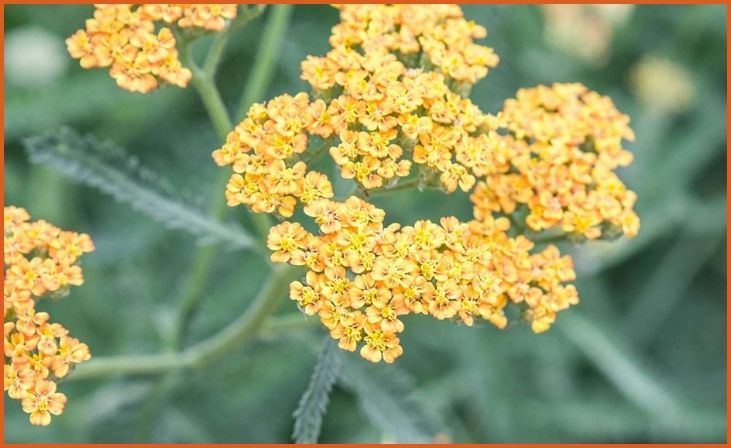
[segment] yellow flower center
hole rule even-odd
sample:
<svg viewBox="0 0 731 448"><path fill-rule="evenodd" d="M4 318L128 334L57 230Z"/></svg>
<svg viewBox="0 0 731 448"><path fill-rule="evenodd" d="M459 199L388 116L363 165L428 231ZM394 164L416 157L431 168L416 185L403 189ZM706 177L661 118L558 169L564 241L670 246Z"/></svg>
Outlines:
<svg viewBox="0 0 731 448"><path fill-rule="evenodd" d="M385 336L383 332L380 331L376 331L366 336L366 343L375 350L382 351L385 349Z"/></svg>
<svg viewBox="0 0 731 448"><path fill-rule="evenodd" d="M388 306L381 308L381 317L385 320L393 320L396 318L396 314L394 310L389 306Z"/></svg>
<svg viewBox="0 0 731 448"><path fill-rule="evenodd" d="M289 237L283 237L280 242L280 246L281 250L286 252L290 252L294 251L297 247L296 243L293 238Z"/></svg>

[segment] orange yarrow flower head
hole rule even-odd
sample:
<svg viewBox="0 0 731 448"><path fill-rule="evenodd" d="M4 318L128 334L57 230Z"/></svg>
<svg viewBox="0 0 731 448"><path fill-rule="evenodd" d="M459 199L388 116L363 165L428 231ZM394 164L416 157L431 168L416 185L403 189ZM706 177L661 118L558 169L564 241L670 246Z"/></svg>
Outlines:
<svg viewBox="0 0 731 448"><path fill-rule="evenodd" d="M311 84L315 94L281 95L263 104L255 104L212 156L219 166L230 166L233 171L225 192L229 206L246 205L255 213L271 213L282 222L271 228L267 242L272 261L305 267L305 277L290 284L290 297L306 315L316 315L342 350L358 351L366 360L392 362L404 353L399 336L405 329L403 315L422 314L471 326L481 318L502 329L509 323L504 309L510 304L518 307L535 333L547 331L559 312L578 302L572 258L561 254L555 245L538 245L519 232L526 226L535 232L556 227L575 237L594 238L620 232L633 237L640 223L631 208L636 198L619 180L613 169L629 164L631 156L621 145L621 139L632 139L627 117L618 112L609 100L575 83L521 90L498 115L485 114L466 97L469 87L499 62L492 50L473 41L486 35L485 29L465 19L456 5L340 5L341 22L334 27L330 41L333 48L325 57L308 57L302 64L302 77ZM385 224L385 212L367 200L371 192L416 185L471 192L475 219L464 221L448 216L436 222L421 219L411 225ZM355 181L355 194L335 200L332 182L324 173L310 169L314 161L327 152L343 177ZM299 209L314 225L290 220Z"/></svg>
<svg viewBox="0 0 731 448"><path fill-rule="evenodd" d="M308 160L304 155L312 140L330 136L331 132L326 129L318 129L317 116L324 103L321 99L312 101L306 93L300 93L294 96L282 95L271 100L266 104L253 104L247 116L228 136L224 145L213 153L214 160L220 166L231 165L234 173L227 184L226 197L229 206L244 204L257 213L275 213L283 217L291 217L297 203L308 204L320 198L333 198L333 187L325 174L307 169Z"/></svg>
<svg viewBox="0 0 731 448"><path fill-rule="evenodd" d="M635 236L639 229L639 218L633 210L638 195L627 188L614 171L619 167L629 166L633 159L632 153L623 148L623 140L634 140L634 134L629 125L629 117L618 111L610 98L591 91L581 84L556 84L520 90L516 98L507 100L498 118L499 126L506 132L501 138L503 165L494 165L477 187L472 197L477 218L496 212L513 213L518 206L525 205L529 212L524 222L530 229L536 231L556 228L580 238L593 239L620 235Z"/></svg>
<svg viewBox="0 0 731 448"><path fill-rule="evenodd" d="M4 388L10 398L21 400L24 411L30 414L30 422L35 425L49 425L52 416L61 414L66 402L66 396L56 391L56 380L67 377L74 365L87 361L90 357L88 346L69 335L67 330L59 324L50 322L50 316L45 312L36 312L35 303L44 296L59 297L65 295L71 285L79 286L84 282L79 259L84 254L95 249L88 235L62 230L44 221L30 221L30 215L22 208L10 206L4 208Z"/></svg>
<svg viewBox="0 0 731 448"><path fill-rule="evenodd" d="M333 28L330 42L333 48L323 57L309 56L302 64L302 78L323 96L334 98L320 117L321 124L334 132L341 144L331 147L330 153L345 178L354 179L364 190L380 188L409 175L414 163L420 165L419 170L433 178L449 193L460 188L467 192L475 182L471 167L460 159L467 147L479 144L475 132L486 124L487 117L469 99L462 97L476 81L487 75L489 69L497 66L498 58L491 48L477 44L473 40L487 36L484 28L464 19L461 9L455 5L340 5L341 22Z"/></svg>
<svg viewBox="0 0 731 448"><path fill-rule="evenodd" d="M147 93L155 89L162 83L186 87L192 76L191 71L180 63L176 42L171 27L188 28L198 28L211 31L222 31L237 14L237 5L209 4L154 4L144 5L122 4L97 4L93 17L86 21L85 29L79 30L65 41L72 58L79 59L82 68L109 67L110 74L121 88L134 92Z"/></svg>

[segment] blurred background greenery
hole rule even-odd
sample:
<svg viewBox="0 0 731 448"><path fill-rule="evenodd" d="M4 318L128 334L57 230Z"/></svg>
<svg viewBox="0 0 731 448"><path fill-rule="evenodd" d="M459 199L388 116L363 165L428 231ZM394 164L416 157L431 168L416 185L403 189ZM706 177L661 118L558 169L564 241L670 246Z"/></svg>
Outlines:
<svg viewBox="0 0 731 448"><path fill-rule="evenodd" d="M726 15L725 6L472 6L464 6L465 14L490 30L487 42L501 57L500 66L474 88L472 98L484 111L495 112L518 88L557 81L578 81L612 98L621 110L631 116L638 139L629 145L637 161L620 175L638 193L642 230L636 240L561 247L575 256L581 304L561 314L550 332L536 336L520 323L501 331L484 324L472 329L420 317L410 318L402 339L406 352L397 362L399 386L415 390L408 400L424 422L397 413L407 408L379 406L386 420L377 418L356 389L336 385L320 437L323 442L407 441L416 428L438 441L473 442L722 442L726 436L726 243L726 88ZM176 192L203 206L213 197L212 183L217 171L210 157L218 141L193 89L166 88L144 96L119 90L104 70L84 71L66 55L63 40L82 25L92 6L11 5L5 7L5 203L26 207L34 218L91 234L98 249L83 259L86 283L61 302L43 306L98 355L159 353L197 245L188 234L169 229L92 188L76 184L46 167L30 164L20 140L66 126L118 143L166 180ZM293 424L292 414L313 370L321 329L315 326L258 339L205 369L188 373L170 388L159 387L159 377L114 377L66 382L60 388L70 397L66 412L46 428L31 427L16 401L5 399L6 442L289 442ZM185 342L190 344L211 335L242 313L261 285L267 266L253 253L221 250ZM298 64L307 54L325 54L330 27L337 22L337 11L325 6L298 6L295 10L266 97L305 90ZM466 194L412 193L377 200L393 221L406 222L452 214L466 219L472 211ZM218 78L227 105L234 110L248 75L267 16L235 33ZM243 209L229 216L249 226ZM297 312L288 302L279 313Z"/></svg>

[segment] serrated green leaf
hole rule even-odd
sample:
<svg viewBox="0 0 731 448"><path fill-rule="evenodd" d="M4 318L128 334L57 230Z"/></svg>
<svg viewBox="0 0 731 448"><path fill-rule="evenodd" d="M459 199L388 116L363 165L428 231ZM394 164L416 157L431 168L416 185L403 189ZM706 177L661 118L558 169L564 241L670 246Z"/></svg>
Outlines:
<svg viewBox="0 0 731 448"><path fill-rule="evenodd" d="M82 136L70 129L64 128L58 132L24 139L23 144L31 160L35 163L43 164L56 169L72 180L94 187L171 228L184 230L197 236L205 243L226 243L235 248L241 249L258 247L255 239L240 227L222 223L208 217L200 210L185 203L174 195L172 187L164 179L141 166L136 158L129 156L124 150L109 142L101 142L90 136Z"/></svg>
<svg viewBox="0 0 731 448"><path fill-rule="evenodd" d="M338 347L334 340L328 336L322 347L308 387L299 402L298 407L294 413L295 423L292 438L296 443L316 443L320 433L324 415L329 401L329 396L333 386L337 380L341 367L341 363L338 354Z"/></svg>
<svg viewBox="0 0 731 448"><path fill-rule="evenodd" d="M360 408L369 421L379 430L385 439L399 443L431 443L439 432L438 418L429 405L417 392L415 381L406 373L391 365L373 364L344 352L339 352L344 367L340 378L341 384L356 395Z"/></svg>

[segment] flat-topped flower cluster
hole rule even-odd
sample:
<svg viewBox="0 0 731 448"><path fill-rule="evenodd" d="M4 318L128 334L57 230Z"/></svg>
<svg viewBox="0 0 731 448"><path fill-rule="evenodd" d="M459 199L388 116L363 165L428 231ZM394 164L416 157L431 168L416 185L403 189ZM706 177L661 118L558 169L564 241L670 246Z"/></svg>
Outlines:
<svg viewBox="0 0 731 448"><path fill-rule="evenodd" d="M510 222L504 217L460 222L456 217L444 217L437 224L427 220L417 221L413 226L383 225L386 212L353 195L343 202L322 199L305 207L305 212L317 221L321 234L313 235L296 222L284 222L272 228L268 241L273 261L305 266L308 270L304 283L295 280L290 286L291 297L307 315L317 314L341 348L352 351L362 342L361 355L368 360L391 362L403 352L397 335L405 329L400 316L412 313L430 315L438 319L456 319L471 327L475 318L483 318L502 329L507 323L504 309L508 301L524 304L536 333L547 329L557 312L577 302L576 288L562 284L575 278L571 257L561 257L554 245L534 255L529 252L535 245L524 236L508 237Z"/></svg>
<svg viewBox="0 0 731 448"><path fill-rule="evenodd" d="M320 232L311 233L299 222L285 221L271 228L267 244L273 261L307 267L305 279L291 283L291 297L307 315L317 315L343 350L357 350L368 360L392 362L403 353L398 335L405 330L401 316L414 313L471 324L479 317L501 328L507 326L506 305L518 304L534 332L547 331L559 312L578 302L572 258L561 255L555 245L538 245L530 239L545 231L578 240L637 235L640 221L632 209L637 196L625 187L613 170L631 163L632 155L622 147L622 140L633 138L628 117L619 112L610 100L578 84L557 84L521 90L495 115L484 113L466 97L471 86L499 63L494 51L473 41L486 36L486 29L465 19L456 5L340 5L341 22L332 29L331 50L323 57L309 56L302 64L302 77L313 87L313 94L281 95L264 104L255 104L213 156L217 164L234 168L225 193L230 206L244 204L257 213L270 213L281 219L291 218L300 206L306 216L313 218ZM381 192L409 185L470 193L475 218L465 222L446 216L437 223L422 219L412 225L385 224L385 212L366 200L374 190ZM312 162L327 150L344 178L355 181L354 194L335 200L332 183L325 174L311 169Z"/></svg>
<svg viewBox="0 0 731 448"><path fill-rule="evenodd" d="M637 195L627 188L615 173L617 167L630 165L633 155L622 147L622 139L633 140L635 135L629 126L629 117L619 112L608 97L600 95L579 84L555 84L519 90L516 99L508 99L498 117L499 127L506 132L501 138L498 163L493 163L471 197L475 207L474 214L479 219L497 211L512 215L518 205L527 205L529 212L524 222L531 230L538 231L554 228L589 239L595 239L607 234L634 237L639 229L639 218L633 210Z"/></svg>
<svg viewBox="0 0 731 448"><path fill-rule="evenodd" d="M222 31L237 14L237 4L97 4L92 18L87 19L85 29L79 30L65 41L72 58L79 59L82 68L110 67L110 74L121 88L135 92L146 93L156 89L161 82L182 87L186 87L192 76L191 71L181 64L173 32L168 25L174 24L181 28L198 28L211 31Z"/></svg>
<svg viewBox="0 0 731 448"><path fill-rule="evenodd" d="M76 286L83 284L82 270L78 263L83 253L92 251L94 247L88 235L62 230L42 220L31 222L27 210L10 206L4 209L4 389L11 398L20 400L24 411L29 414L31 423L37 425L49 425L52 415L62 414L66 401L65 395L56 391L56 380L66 377L73 366L91 358L87 345L70 336L68 331L60 324L51 322L48 313L36 311L37 301L43 297L58 298L66 294L71 285Z"/></svg>

